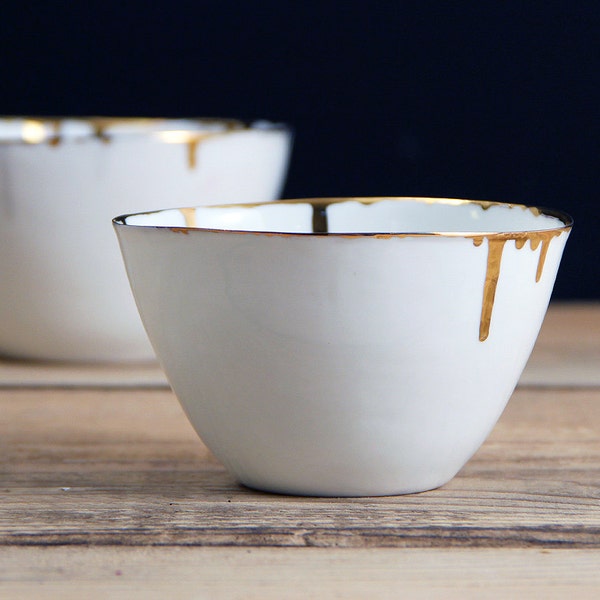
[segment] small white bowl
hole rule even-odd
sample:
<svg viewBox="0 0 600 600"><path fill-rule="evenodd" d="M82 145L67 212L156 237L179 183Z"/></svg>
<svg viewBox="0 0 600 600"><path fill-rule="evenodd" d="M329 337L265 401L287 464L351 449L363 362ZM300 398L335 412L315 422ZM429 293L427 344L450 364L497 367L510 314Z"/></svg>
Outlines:
<svg viewBox="0 0 600 600"><path fill-rule="evenodd" d="M287 127L261 122L248 126L233 120L201 120L74 118L1 118L0 123L0 317L0 355L25 358L77 361L151 360L154 356L137 313L109 220L116 214L164 207L166 198L171 205L239 202L252 197L253 201L266 201L278 198L287 167L291 136Z"/></svg>
<svg viewBox="0 0 600 600"><path fill-rule="evenodd" d="M210 449L241 482L251 487L281 493L326 496L360 496L411 493L435 488L450 480L482 444L503 410L528 359L546 311L559 263L572 223L567 215L554 211L507 204L448 199L384 198L370 199L302 200L253 205L172 210L118 217L114 222L140 313L162 365L193 426Z"/></svg>

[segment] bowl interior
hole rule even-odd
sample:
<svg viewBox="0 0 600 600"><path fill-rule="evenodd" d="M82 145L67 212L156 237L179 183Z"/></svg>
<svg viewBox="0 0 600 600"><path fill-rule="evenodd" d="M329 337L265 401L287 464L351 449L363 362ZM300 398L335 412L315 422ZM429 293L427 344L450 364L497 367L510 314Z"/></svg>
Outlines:
<svg viewBox="0 0 600 600"><path fill-rule="evenodd" d="M165 210L156 212L124 216L117 219L117 223L136 226L181 228L185 227L214 230L292 234L346 234L451 235L555 230L570 226L570 217L554 211L521 205L465 200L410 198L396 198L364 199L348 199L292 200L250 205L211 206Z"/></svg>

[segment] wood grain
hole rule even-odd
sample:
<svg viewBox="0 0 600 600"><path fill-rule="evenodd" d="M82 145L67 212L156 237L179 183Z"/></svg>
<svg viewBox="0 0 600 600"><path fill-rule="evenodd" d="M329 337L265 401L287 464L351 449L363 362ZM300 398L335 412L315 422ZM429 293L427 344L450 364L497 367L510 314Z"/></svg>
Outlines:
<svg viewBox="0 0 600 600"><path fill-rule="evenodd" d="M393 547L600 548L600 389L542 390L527 388L518 390L488 441L455 479L441 489L417 495L363 499L312 499L265 494L238 487L195 436L173 395L168 390L50 390L0 390L0 545L234 546L263 547L267 546L372 548Z"/></svg>
<svg viewBox="0 0 600 600"><path fill-rule="evenodd" d="M60 547L51 549L13 547L0 549L0 597L8 599L29 598L44 600L49 598L94 600L108 598L146 599L214 599L379 598L453 599L528 598L547 600L570 597L580 600L597 599L600 586L600 551L579 550L435 549L405 549L229 548L97 548Z"/></svg>
<svg viewBox="0 0 600 600"><path fill-rule="evenodd" d="M85 388L169 388L167 381L162 370L156 362L138 364L132 363L116 364L90 364L39 362L31 362L0 357L0 388L22 388L26 387L40 389L51 387Z"/></svg>
<svg viewBox="0 0 600 600"><path fill-rule="evenodd" d="M550 306L533 352L520 381L520 385L543 387L563 386L580 387L600 387L600 306L596 303L555 303Z"/></svg>

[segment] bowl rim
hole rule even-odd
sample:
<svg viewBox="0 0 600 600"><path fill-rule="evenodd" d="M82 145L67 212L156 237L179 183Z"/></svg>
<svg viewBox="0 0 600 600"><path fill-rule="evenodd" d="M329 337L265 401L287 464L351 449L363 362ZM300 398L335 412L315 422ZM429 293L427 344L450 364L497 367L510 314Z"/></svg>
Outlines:
<svg viewBox="0 0 600 600"><path fill-rule="evenodd" d="M481 241L485 238L500 240L526 240L559 235L563 232L569 232L574 224L573 218L564 211L545 207L496 201L437 197L405 196L376 196L366 197L295 198L263 202L202 205L191 207L169 208L123 214L112 219L114 228L127 228L171 231L177 233L219 233L229 235L250 235L272 237L286 237L309 238L317 237L334 238L378 238L433 237L466 238ZM208 228L189 225L181 226L135 224L127 223L129 217L156 214L169 211L189 211L198 208L224 208L228 209L243 208L253 208L270 205L309 204L316 210L324 210L328 205L349 202L358 202L362 204L375 204L382 201L409 202L418 202L431 205L440 204L453 206L474 205L480 206L484 210L497 206L512 209L530 210L536 217L541 215L554 218L561 222L554 227L539 229L516 229L512 231L441 231L413 232L409 231L383 232L284 232L275 231Z"/></svg>
<svg viewBox="0 0 600 600"><path fill-rule="evenodd" d="M213 117L165 117L78 115L45 116L37 115L0 115L0 126L12 125L20 129L20 134L14 133L4 136L0 134L0 146L19 145L33 146L46 144L53 145L99 139L106 142L114 139L139 138L147 137L158 143L187 143L199 141L203 138L247 131L282 132L293 134L292 127L285 123L259 119L248 121L233 118ZM65 134L60 130L66 123L75 123L89 126L88 130ZM163 134L169 131L168 125L178 125L172 131L183 134L180 138L170 142ZM114 128L128 124L138 129L122 131ZM34 128L34 136L28 136L24 130L28 126Z"/></svg>

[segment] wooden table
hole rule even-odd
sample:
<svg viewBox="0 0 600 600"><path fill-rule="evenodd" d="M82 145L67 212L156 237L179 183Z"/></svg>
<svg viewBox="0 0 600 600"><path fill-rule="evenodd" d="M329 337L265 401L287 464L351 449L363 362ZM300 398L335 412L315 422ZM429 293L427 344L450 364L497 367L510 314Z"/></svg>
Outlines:
<svg viewBox="0 0 600 600"><path fill-rule="evenodd" d="M552 305L530 363L508 407L487 442L454 480L439 490L408 496L360 499L312 499L263 494L237 486L196 437L157 367L71 367L0 361L0 598L222 598L408 597L600 598L600 304Z"/></svg>

